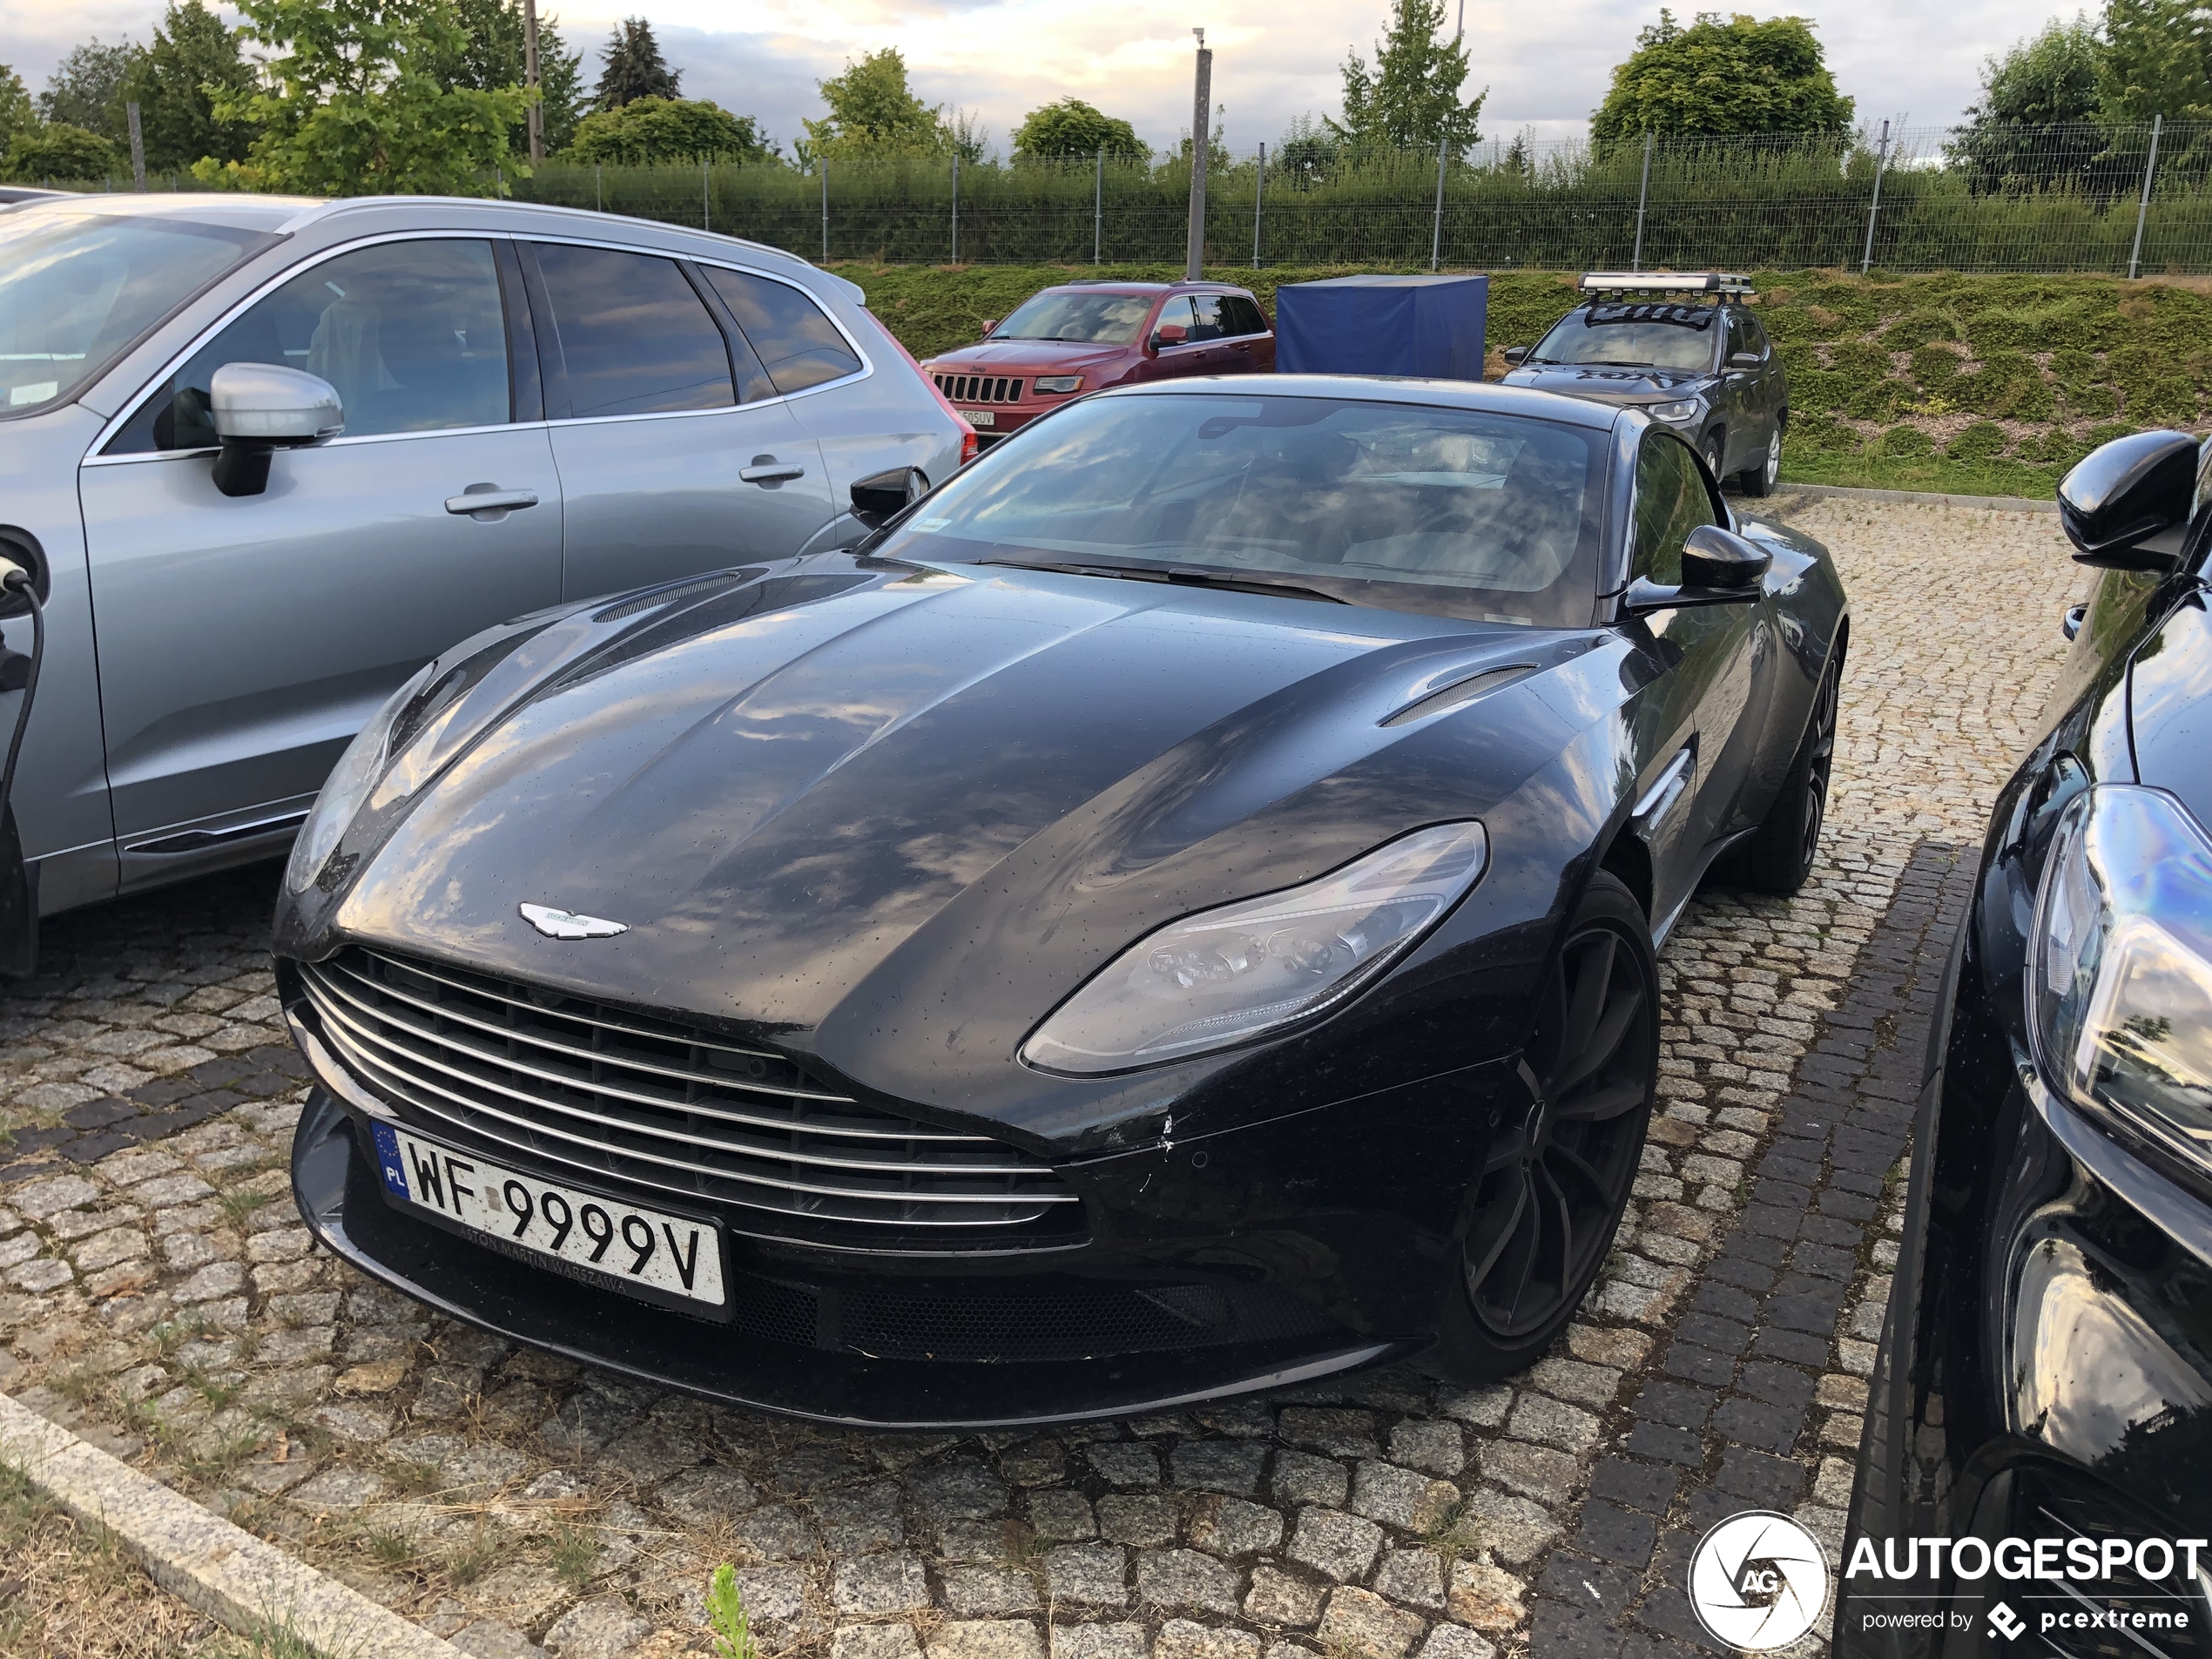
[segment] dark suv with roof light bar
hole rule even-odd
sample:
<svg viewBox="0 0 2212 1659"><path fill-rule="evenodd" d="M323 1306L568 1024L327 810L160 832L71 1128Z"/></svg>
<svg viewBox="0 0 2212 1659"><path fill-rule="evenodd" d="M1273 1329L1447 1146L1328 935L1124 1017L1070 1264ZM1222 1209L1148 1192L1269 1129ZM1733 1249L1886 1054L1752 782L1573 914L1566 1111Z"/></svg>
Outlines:
<svg viewBox="0 0 2212 1659"><path fill-rule="evenodd" d="M1776 482L1788 414L1788 391L1782 361L1747 303L1756 297L1744 276L1718 273L1590 273L1579 280L1584 300L1561 318L1536 346L1508 347L1506 382L1639 409L1689 439L1717 479L1735 478L1747 496L1765 496Z"/></svg>

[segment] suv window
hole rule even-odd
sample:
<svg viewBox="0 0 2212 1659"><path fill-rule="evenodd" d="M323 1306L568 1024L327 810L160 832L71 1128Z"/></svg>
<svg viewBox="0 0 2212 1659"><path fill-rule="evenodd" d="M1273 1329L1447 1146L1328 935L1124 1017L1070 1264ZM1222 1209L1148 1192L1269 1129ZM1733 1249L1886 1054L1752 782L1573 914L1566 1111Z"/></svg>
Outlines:
<svg viewBox="0 0 2212 1659"><path fill-rule="evenodd" d="M1255 301L1242 295L1222 296L1221 304L1224 333L1233 338L1263 334L1268 331L1267 320Z"/></svg>
<svg viewBox="0 0 2212 1659"><path fill-rule="evenodd" d="M506 423L511 407L505 318L491 244L459 239L409 240L376 245L318 262L266 295L196 353L136 415L108 453L200 448L218 443L207 401L214 370L233 362L262 362L301 369L327 380L340 394L347 437Z"/></svg>
<svg viewBox="0 0 2212 1659"><path fill-rule="evenodd" d="M1234 332L1224 327L1222 309L1222 296L1207 294L1191 296L1190 301L1197 320L1190 338L1198 341L1210 341L1223 338L1225 333Z"/></svg>
<svg viewBox="0 0 2212 1659"><path fill-rule="evenodd" d="M1762 325L1756 317L1747 313L1735 313L1736 323L1740 331L1741 348L1758 353L1763 358L1769 353L1769 342Z"/></svg>
<svg viewBox="0 0 2212 1659"><path fill-rule="evenodd" d="M1634 515L1634 556L1631 574L1668 586L1680 585L1684 541L1693 528L1718 522L1696 462L1688 446L1670 433L1652 430L1644 436L1636 463Z"/></svg>
<svg viewBox="0 0 2212 1659"><path fill-rule="evenodd" d="M789 394L860 372L862 363L840 332L809 296L793 286L750 273L705 266L701 270L749 341L778 393Z"/></svg>
<svg viewBox="0 0 2212 1659"><path fill-rule="evenodd" d="M1163 305L1158 318L1153 326L1155 333L1168 327L1179 327L1184 329L1186 341L1193 336L1195 319L1189 296L1173 296Z"/></svg>
<svg viewBox="0 0 2212 1659"><path fill-rule="evenodd" d="M540 327L540 354L548 358L547 414L574 418L703 409L732 406L736 401L728 343L701 297L672 260L607 249L540 243L533 247L553 327Z"/></svg>

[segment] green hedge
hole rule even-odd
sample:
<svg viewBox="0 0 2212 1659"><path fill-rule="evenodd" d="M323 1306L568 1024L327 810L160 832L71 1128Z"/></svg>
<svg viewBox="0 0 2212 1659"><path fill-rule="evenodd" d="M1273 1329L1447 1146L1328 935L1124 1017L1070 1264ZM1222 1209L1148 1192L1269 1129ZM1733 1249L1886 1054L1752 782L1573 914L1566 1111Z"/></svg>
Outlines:
<svg viewBox="0 0 2212 1659"><path fill-rule="evenodd" d="M1792 408L1784 475L1802 481L2047 496L2067 466L2107 438L2151 427L2212 428L2212 296L2206 285L2086 276L1854 276L1829 272L1763 272L1757 308L1789 368ZM1177 267L1014 266L959 267L834 266L867 291L872 307L919 357L976 341L986 319L1003 316L1038 287L1093 275L1159 280L1181 274ZM1574 300L1571 275L1515 273L1492 276L1488 326L1492 374L1503 372L1498 347L1532 341ZM1250 287L1271 310L1278 285L1348 273L1347 267L1248 270L1221 266L1208 274Z"/></svg>

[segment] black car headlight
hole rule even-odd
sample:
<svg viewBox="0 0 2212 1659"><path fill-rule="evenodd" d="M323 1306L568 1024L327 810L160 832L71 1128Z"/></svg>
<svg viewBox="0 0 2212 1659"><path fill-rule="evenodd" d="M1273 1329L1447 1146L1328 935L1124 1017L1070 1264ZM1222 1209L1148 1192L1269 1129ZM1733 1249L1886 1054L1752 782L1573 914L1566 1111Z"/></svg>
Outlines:
<svg viewBox="0 0 2212 1659"><path fill-rule="evenodd" d="M2110 784L2086 791L2065 809L2054 836L2039 891L2027 976L2027 1022L2036 1067L2048 1087L2086 1110L2111 1119L2212 1177L2212 840L2173 797L2158 789Z"/></svg>
<svg viewBox="0 0 2212 1659"><path fill-rule="evenodd" d="M348 745L324 784L309 816L294 840L285 877L287 893L301 893L316 877L386 768L393 725L401 711L421 691L439 664L435 662L423 666L391 696Z"/></svg>
<svg viewBox="0 0 2212 1659"><path fill-rule="evenodd" d="M1487 839L1479 822L1435 826L1401 837L1323 877L1281 892L1198 912L1160 928L1127 948L1044 1021L1022 1048L1023 1060L1049 1070L1088 1074L1130 1069L1233 1045L1319 1012L1348 996L1436 923L1479 879L1487 863Z"/></svg>

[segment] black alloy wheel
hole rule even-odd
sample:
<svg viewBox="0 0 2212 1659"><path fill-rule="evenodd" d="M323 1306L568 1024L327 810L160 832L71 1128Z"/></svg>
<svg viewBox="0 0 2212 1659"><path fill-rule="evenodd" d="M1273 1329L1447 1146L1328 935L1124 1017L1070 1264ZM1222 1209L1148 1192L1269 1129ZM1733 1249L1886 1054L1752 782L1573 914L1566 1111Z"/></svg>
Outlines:
<svg viewBox="0 0 2212 1659"><path fill-rule="evenodd" d="M1817 692L1800 747L1764 820L1731 859L1743 885L1759 891L1785 896L1797 893L1812 870L1823 830L1834 753L1839 704L1842 651L1840 640L1833 649Z"/></svg>
<svg viewBox="0 0 2212 1659"><path fill-rule="evenodd" d="M1499 1126L1474 1191L1460 1264L1464 1295L1440 1341L1439 1356L1447 1373L1475 1381L1512 1373L1539 1358L1579 1305L1606 1257L1637 1171L1656 1091L1658 1055L1658 988L1648 920L1627 887L1608 873L1598 873L1578 907L1539 1001L1535 1027L1523 1058L1534 1096L1521 1123Z"/></svg>
<svg viewBox="0 0 2212 1659"><path fill-rule="evenodd" d="M1737 474L1741 492L1748 497L1764 497L1770 495L1777 481L1784 440L1784 426L1777 420L1757 462Z"/></svg>
<svg viewBox="0 0 2212 1659"><path fill-rule="evenodd" d="M1722 469L1725 454L1723 435L1720 431L1716 430L1705 435L1701 452L1716 483L1725 482L1725 475Z"/></svg>

